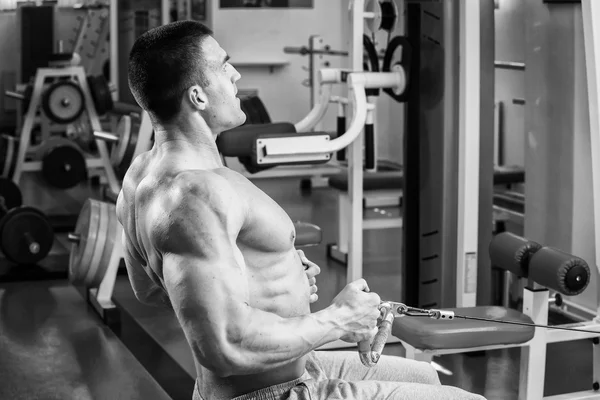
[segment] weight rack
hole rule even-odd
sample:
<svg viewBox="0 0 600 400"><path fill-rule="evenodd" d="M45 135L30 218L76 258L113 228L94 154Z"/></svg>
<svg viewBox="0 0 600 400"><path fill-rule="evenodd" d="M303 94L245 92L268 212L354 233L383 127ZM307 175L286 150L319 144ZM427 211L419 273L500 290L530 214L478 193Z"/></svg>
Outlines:
<svg viewBox="0 0 600 400"><path fill-rule="evenodd" d="M12 179L18 185L23 172L42 171L42 161L26 161L26 155L31 146L31 135L34 125L37 111L41 105L41 100L44 88L44 84L47 79L70 78L75 78L83 93L85 105L84 110L88 115L91 127L95 131L102 130L86 78L85 69L81 66L70 66L58 68L38 68L35 78L32 95L21 131L15 169ZM110 159L106 145L103 140L95 139L99 155L94 157L86 153L86 166L87 170L100 168L104 170L110 189L116 193L120 190L120 186L110 162Z"/></svg>

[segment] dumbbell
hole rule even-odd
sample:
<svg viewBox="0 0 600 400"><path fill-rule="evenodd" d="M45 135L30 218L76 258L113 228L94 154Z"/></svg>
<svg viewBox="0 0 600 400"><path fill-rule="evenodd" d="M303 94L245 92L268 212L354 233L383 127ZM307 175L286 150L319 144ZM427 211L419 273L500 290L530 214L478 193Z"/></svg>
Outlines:
<svg viewBox="0 0 600 400"><path fill-rule="evenodd" d="M72 188L87 178L87 166L85 158L81 150L73 141L59 137L52 137L43 143L36 153L36 158L42 161L42 174L46 182L55 187L63 189Z"/></svg>
<svg viewBox="0 0 600 400"><path fill-rule="evenodd" d="M28 265L35 264L45 258L51 250L54 240L54 234L53 229L45 215L35 208L22 205L22 195L18 186L11 179L0 178L0 248L8 260L18 264Z"/></svg>

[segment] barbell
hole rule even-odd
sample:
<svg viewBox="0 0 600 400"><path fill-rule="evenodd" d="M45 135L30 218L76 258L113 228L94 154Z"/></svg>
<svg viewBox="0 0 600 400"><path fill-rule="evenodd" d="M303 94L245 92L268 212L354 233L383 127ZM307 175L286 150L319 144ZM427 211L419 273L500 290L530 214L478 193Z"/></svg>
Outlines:
<svg viewBox="0 0 600 400"><path fill-rule="evenodd" d="M114 105L111 92L113 91L105 77L101 74L96 76L88 76L86 80L93 100L96 111L99 116L103 116L114 108Z"/></svg>
<svg viewBox="0 0 600 400"><path fill-rule="evenodd" d="M117 127L117 132L94 131L94 138L100 140L107 142L112 144L110 158L116 174L120 177L123 178L135 155L138 142L141 121L137 118L127 115L123 115L119 120Z"/></svg>
<svg viewBox="0 0 600 400"><path fill-rule="evenodd" d="M0 178L0 247L7 259L17 264L32 265L37 263L46 257L51 250L54 240L54 231L46 216L42 212L35 208L22 205L22 195L18 186L8 178Z"/></svg>

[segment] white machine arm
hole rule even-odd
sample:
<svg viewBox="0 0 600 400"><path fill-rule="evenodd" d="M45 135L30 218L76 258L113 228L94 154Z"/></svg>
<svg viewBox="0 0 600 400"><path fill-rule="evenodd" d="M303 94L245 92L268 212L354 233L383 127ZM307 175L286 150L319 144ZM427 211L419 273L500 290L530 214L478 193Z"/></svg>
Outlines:
<svg viewBox="0 0 600 400"><path fill-rule="evenodd" d="M295 128L297 132L306 132L311 130L324 116L327 110L330 96L331 96L331 84L326 84L321 86L321 94L319 100L307 115L301 120L295 124Z"/></svg>
<svg viewBox="0 0 600 400"><path fill-rule="evenodd" d="M289 138L262 138L257 141L256 152L258 163L263 164L281 163L287 161L300 161L304 158L314 159L320 155L326 158L332 153L336 152L350 145L361 132L366 121L368 108L373 106L367 103L365 89L378 88L393 88L400 91L406 87L406 76L402 68L391 72L365 72L349 73L348 78L350 101L353 107L352 119L349 127L345 134L333 140L328 135L304 136Z"/></svg>
<svg viewBox="0 0 600 400"><path fill-rule="evenodd" d="M322 119L327 111L331 94L333 84L341 83L345 81L346 72L340 69L330 68L319 70L319 84L321 88L321 94L319 100L310 111L305 118L295 124L296 132L306 132L312 130Z"/></svg>

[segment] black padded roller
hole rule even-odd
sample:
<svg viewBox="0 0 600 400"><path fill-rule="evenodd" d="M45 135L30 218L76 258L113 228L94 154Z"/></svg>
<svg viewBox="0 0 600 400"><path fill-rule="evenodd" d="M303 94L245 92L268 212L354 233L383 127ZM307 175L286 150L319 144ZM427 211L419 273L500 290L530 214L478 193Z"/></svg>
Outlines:
<svg viewBox="0 0 600 400"><path fill-rule="evenodd" d="M342 137L345 132L346 128L346 120L345 116L342 116L338 115L336 122L337 122L336 127L337 138ZM345 148L343 148L337 152L337 160L340 161L345 161L346 157L346 155Z"/></svg>
<svg viewBox="0 0 600 400"><path fill-rule="evenodd" d="M543 286L557 291L564 295L571 296L577 295L583 292L588 285L590 280L590 269L587 263L582 259L554 248L544 247L535 253L531 258L529 265L529 278Z"/></svg>
<svg viewBox="0 0 600 400"><path fill-rule="evenodd" d="M375 151L375 147L374 124L366 124L364 127L365 149L365 169L372 170L376 168Z"/></svg>
<svg viewBox="0 0 600 400"><path fill-rule="evenodd" d="M504 232L495 236L492 240L489 247L489 253L492 266L510 271L520 277L527 277L530 260L533 255L543 247L536 242L534 242L508 232Z"/></svg>

